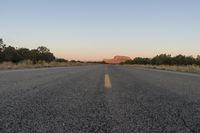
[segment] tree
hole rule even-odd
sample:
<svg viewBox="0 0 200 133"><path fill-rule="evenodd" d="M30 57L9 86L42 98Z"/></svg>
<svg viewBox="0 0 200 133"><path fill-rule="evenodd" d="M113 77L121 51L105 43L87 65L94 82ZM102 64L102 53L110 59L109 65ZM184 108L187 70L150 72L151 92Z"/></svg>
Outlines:
<svg viewBox="0 0 200 133"><path fill-rule="evenodd" d="M5 49L6 45L5 43L4 45L3 39L0 39L0 50L1 52Z"/></svg>
<svg viewBox="0 0 200 133"><path fill-rule="evenodd" d="M0 62L4 61L3 60L3 39L0 39Z"/></svg>
<svg viewBox="0 0 200 133"><path fill-rule="evenodd" d="M55 55L54 57L53 53L48 52L46 53L40 53L39 56L39 60L46 61L46 62L50 62L54 60L55 60Z"/></svg>
<svg viewBox="0 0 200 133"><path fill-rule="evenodd" d="M41 53L49 53L50 51L47 47L43 46L40 46L36 49Z"/></svg>
<svg viewBox="0 0 200 133"><path fill-rule="evenodd" d="M26 60L30 59L31 54L30 56L30 50L26 48L21 48L17 50L17 54L18 54L20 60Z"/></svg>
<svg viewBox="0 0 200 133"><path fill-rule="evenodd" d="M40 52L36 49L32 49L30 52L30 60L32 60L34 65L35 64L36 64L37 61L39 61L39 56Z"/></svg>
<svg viewBox="0 0 200 133"><path fill-rule="evenodd" d="M150 64L151 60L152 59L147 58L138 57L134 58L135 59L131 62L134 64L142 64L147 65L145 64Z"/></svg>
<svg viewBox="0 0 200 133"><path fill-rule="evenodd" d="M20 60L16 50L14 47L10 46L9 46L5 48L3 52L4 61L18 62Z"/></svg>
<svg viewBox="0 0 200 133"><path fill-rule="evenodd" d="M3 44L3 40L4 39L0 38L0 45Z"/></svg>
<svg viewBox="0 0 200 133"><path fill-rule="evenodd" d="M178 55L174 57L173 57L172 61L174 65L185 65L185 59L186 57L182 55Z"/></svg>
<svg viewBox="0 0 200 133"><path fill-rule="evenodd" d="M172 63L172 59L171 55L161 54L162 55L158 55L151 60L151 64L156 65L171 65Z"/></svg>
<svg viewBox="0 0 200 133"><path fill-rule="evenodd" d="M187 56L185 59L185 65L191 65L196 64L196 59L195 58L191 56Z"/></svg>
<svg viewBox="0 0 200 133"><path fill-rule="evenodd" d="M200 55L197 55L196 62L197 65L200 65Z"/></svg>
<svg viewBox="0 0 200 133"><path fill-rule="evenodd" d="M47 47L43 46L39 46L37 49L39 53L39 60L50 62L54 60L55 60L55 55L54 57L53 53L50 52L50 51Z"/></svg>

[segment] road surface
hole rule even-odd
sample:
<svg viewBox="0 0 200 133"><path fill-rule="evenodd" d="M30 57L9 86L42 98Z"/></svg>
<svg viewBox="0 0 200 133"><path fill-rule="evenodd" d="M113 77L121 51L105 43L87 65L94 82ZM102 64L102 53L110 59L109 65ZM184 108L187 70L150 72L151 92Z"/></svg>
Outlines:
<svg viewBox="0 0 200 133"><path fill-rule="evenodd" d="M175 72L171 72L123 66L107 65L95 65L91 66L87 66L60 68L37 69L4 71L0 71L0 132L4 133L37 133L61 133L65 132L74 133L129 133L140 132L138 133L150 132L154 133L165 132L193 133L200 132L200 75Z"/></svg>

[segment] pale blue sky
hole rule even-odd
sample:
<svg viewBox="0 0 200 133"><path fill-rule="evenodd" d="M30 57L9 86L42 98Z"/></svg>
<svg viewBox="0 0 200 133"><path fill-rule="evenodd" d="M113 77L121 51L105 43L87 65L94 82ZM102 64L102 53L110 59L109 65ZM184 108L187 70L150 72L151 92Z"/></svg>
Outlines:
<svg viewBox="0 0 200 133"><path fill-rule="evenodd" d="M109 58L115 55L127 55L131 57L139 56L150 57L162 53L168 53L173 55L180 54L191 55L195 56L200 53L200 0L0 0L0 17L0 38L3 38L5 43L19 47L35 48L40 45L44 45L50 48L52 52L54 52L57 57L64 57L67 59L94 60L100 60L103 58Z"/></svg>

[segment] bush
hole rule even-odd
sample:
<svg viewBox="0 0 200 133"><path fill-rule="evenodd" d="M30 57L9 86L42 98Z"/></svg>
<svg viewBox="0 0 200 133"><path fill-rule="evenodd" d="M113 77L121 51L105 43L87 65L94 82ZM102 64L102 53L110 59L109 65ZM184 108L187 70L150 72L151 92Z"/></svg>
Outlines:
<svg viewBox="0 0 200 133"><path fill-rule="evenodd" d="M153 59L147 58L137 57L132 60L127 61L122 64L139 64L148 65L146 64L153 65L200 65L200 55L197 56L197 58L195 58L191 56L178 55L174 57L171 57L171 55L163 54L159 55L158 55L152 58Z"/></svg>
<svg viewBox="0 0 200 133"><path fill-rule="evenodd" d="M150 64L151 59L147 58L145 58L137 57L133 59L132 63L135 64L144 64L147 65L145 64Z"/></svg>
<svg viewBox="0 0 200 133"><path fill-rule="evenodd" d="M61 62L67 63L68 61L68 60L61 58L59 58L54 61L58 62L63 63Z"/></svg>
<svg viewBox="0 0 200 133"><path fill-rule="evenodd" d="M158 55L151 60L151 64L156 65L163 65L161 64L166 65L171 65L172 64L172 60L171 55L161 54L162 55Z"/></svg>
<svg viewBox="0 0 200 133"><path fill-rule="evenodd" d="M10 46L7 47L3 42L3 39L0 39L0 62L11 62L16 63L20 62L24 60L30 60L35 64L39 61L43 61L50 62L55 60L55 56L50 51L47 47L43 46L41 46L36 49L34 49L30 50L26 48L20 48L18 49L14 47Z"/></svg>

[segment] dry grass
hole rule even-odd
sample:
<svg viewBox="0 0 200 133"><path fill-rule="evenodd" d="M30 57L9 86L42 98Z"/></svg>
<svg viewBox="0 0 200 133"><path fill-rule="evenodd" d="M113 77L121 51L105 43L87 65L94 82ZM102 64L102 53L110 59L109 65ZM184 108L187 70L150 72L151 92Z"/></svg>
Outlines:
<svg viewBox="0 0 200 133"><path fill-rule="evenodd" d="M171 65L129 65L132 66L140 67L149 68L162 70L175 71L183 72L196 73L200 73L200 66L196 65L181 66Z"/></svg>
<svg viewBox="0 0 200 133"><path fill-rule="evenodd" d="M86 63L76 63L68 62L69 63L62 62L64 63L56 62L52 62L48 63L44 61L39 61L38 63L34 64L32 64L32 62L28 60L27 60L16 64L11 62L4 62L0 64L0 70L15 69L31 68L38 68L53 67L61 67L74 66L89 65Z"/></svg>

